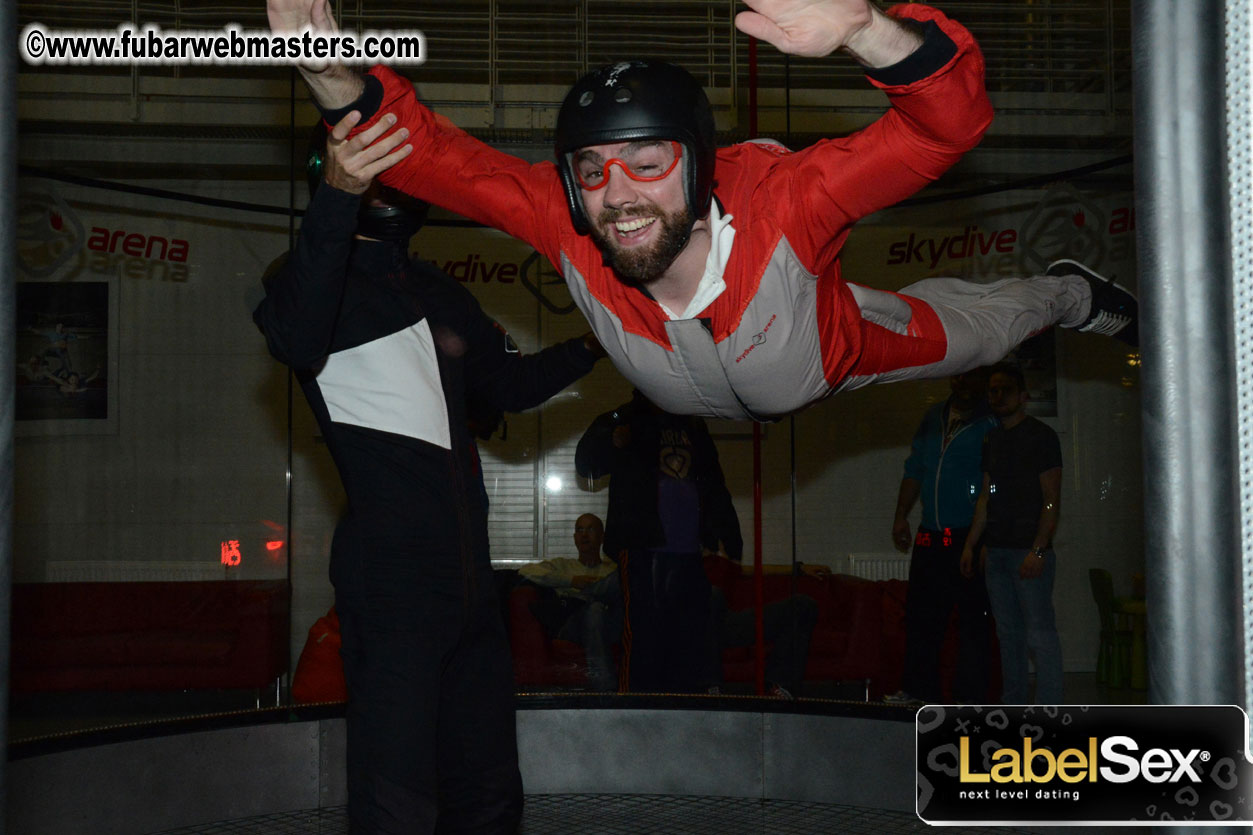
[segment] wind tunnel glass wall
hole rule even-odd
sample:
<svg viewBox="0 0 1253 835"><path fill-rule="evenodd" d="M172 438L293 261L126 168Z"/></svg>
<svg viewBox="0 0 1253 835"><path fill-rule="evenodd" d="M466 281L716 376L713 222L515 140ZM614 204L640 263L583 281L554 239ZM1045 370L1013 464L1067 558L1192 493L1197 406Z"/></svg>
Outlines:
<svg viewBox="0 0 1253 835"><path fill-rule="evenodd" d="M69 137L29 146L24 135L23 161L50 172L85 171L96 182L60 180L31 170L22 176L19 191L17 449L12 681L14 723L76 713L86 722L134 718L132 712L185 712L273 702L288 667L290 597L287 483L287 374L262 354L246 303L267 260L284 247L286 220L188 202L178 195L197 195L261 204L282 203L287 184L218 179L175 151L165 163L142 157L173 150L144 139L119 135L99 144ZM49 158L72 142L135 160ZM121 191L127 185L170 190L173 198Z"/></svg>
<svg viewBox="0 0 1253 835"><path fill-rule="evenodd" d="M290 245L287 209L306 206L302 151L315 114L285 69L225 66L20 68L17 449L13 648L13 738L137 719L341 697L328 573L332 536L345 499L313 413L250 319L264 272ZM760 510L754 504L754 444L749 424L708 421L744 546L739 565L714 553L695 566L709 584L698 603L705 636L698 689L747 694L755 689L752 562L759 529L771 647L793 649L792 672L767 675L800 695L874 699L899 687L907 558L891 548L891 517L904 458L923 410L947 396L946 382L882 387L842 396L762 430ZM985 280L1037 272L1054 256L1091 257L1103 271L1134 276L1134 218L1127 165L1105 165L1126 151L1126 3L1078 1L1010 9L998 2L967 2L950 8L982 42L1000 122L939 190L997 192L880 213L857 228L844 255L846 277L892 291L931 274ZM671 3L637 15L591 0L539 4L483 0L402 10L345 11L347 26L424 30L431 60L411 73L431 106L496 146L537 161L548 158L552 120L563 91L585 68L613 60L624 42L691 68L710 92L723 141L748 137L750 72L747 41L731 35L731 10L725 2ZM586 513L607 517L609 480L579 477L574 450L597 416L631 400L631 386L604 360L591 374L537 409L511 416L479 443L494 572L518 687L521 691L592 690L586 647L572 638L579 600L526 578L526 565L577 557L576 521ZM1040 408L1067 450L1058 605L1068 669L1091 669L1098 624L1084 579L1089 565L1109 566L1122 587L1140 567L1137 355L1067 332L1034 348ZM409 248L458 280L528 353L588 329L555 270L526 245L437 211ZM857 129L881 111L885 102L846 59L789 62L762 45L757 68L759 132L797 146ZM262 10L156 3L141 8L142 19L165 27L264 26ZM63 28L112 28L132 15L129 6L72 10L23 1L19 20ZM624 647L613 611L606 611L608 688L620 687ZM306 652L326 688L299 692L297 663Z"/></svg>

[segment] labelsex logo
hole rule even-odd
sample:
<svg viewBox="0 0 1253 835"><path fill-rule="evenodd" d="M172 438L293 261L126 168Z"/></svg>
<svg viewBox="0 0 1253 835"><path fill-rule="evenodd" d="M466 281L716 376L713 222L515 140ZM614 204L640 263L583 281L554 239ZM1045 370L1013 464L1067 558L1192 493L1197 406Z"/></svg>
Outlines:
<svg viewBox="0 0 1253 835"><path fill-rule="evenodd" d="M1033 748L1031 738L1024 738L1021 753L1013 748L1000 748L990 756L997 763L987 772L971 771L969 759L969 737L960 737L960 780L964 783L1046 783L1056 778L1068 783L1097 782L1098 778L1115 783L1129 783L1142 777L1149 783L1177 782L1185 778L1196 784L1202 781L1193 764L1196 760L1207 761L1210 757L1208 752L1193 748L1185 753L1179 749L1150 748L1136 757L1130 754L1139 751L1139 744L1129 736L1117 735L1105 739L1098 748L1097 737L1089 737L1086 752L1077 748L1067 748L1055 755L1046 748ZM1107 760L1114 765L1101 765L1102 760Z"/></svg>

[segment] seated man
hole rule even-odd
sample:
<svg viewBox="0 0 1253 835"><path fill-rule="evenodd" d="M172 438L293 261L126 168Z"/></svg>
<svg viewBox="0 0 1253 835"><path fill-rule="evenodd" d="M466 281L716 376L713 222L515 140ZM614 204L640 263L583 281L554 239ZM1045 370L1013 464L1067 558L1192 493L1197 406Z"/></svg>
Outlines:
<svg viewBox="0 0 1253 835"><path fill-rule="evenodd" d="M621 595L616 562L601 556L605 528L599 517L591 513L581 515L576 521L574 540L578 554L578 558L554 558L523 566L518 573L521 578L556 592L556 597L538 600L531 609L551 636L579 644L584 647L587 657L589 686L598 691L616 690L617 678L611 647L620 638L622 626Z"/></svg>

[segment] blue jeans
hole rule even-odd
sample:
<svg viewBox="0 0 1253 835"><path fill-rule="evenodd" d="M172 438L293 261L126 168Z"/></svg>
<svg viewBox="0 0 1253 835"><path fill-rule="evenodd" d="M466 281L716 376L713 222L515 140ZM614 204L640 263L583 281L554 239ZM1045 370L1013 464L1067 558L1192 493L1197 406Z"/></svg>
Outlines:
<svg viewBox="0 0 1253 835"><path fill-rule="evenodd" d="M618 690L618 672L612 647L622 639L623 615L621 604L597 599L593 599L577 609L566 621L557 637L582 645L586 654L588 684L594 691L609 692ZM612 581L612 588L619 594L617 573L604 578Z"/></svg>
<svg viewBox="0 0 1253 835"><path fill-rule="evenodd" d="M1061 647L1055 623L1052 595L1056 565L1056 555L1051 548L1045 552L1043 572L1039 577L1025 580L1019 577L1019 569L1028 549L988 548L985 575L988 595L996 625L1002 663L1003 689L1002 701L1006 704L1029 704L1028 649L1034 655L1036 675L1036 703L1053 705L1063 703Z"/></svg>

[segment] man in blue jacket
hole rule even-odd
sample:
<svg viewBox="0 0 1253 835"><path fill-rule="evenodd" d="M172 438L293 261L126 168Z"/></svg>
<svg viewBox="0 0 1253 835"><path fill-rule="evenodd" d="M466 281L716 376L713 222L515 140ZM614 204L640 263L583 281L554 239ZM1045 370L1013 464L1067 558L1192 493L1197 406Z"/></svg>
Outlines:
<svg viewBox="0 0 1253 835"><path fill-rule="evenodd" d="M951 377L951 397L927 411L914 436L899 491L892 534L895 547L904 553L910 547L911 533L908 515L921 496L922 517L913 542L906 607L906 646L901 690L886 698L890 701L910 703L936 702L941 699L939 658L952 608L959 607L959 656L951 695L957 702L985 702L989 630L987 593L981 572L968 579L961 575L960 558L982 482L981 455L984 436L997 425L985 402L986 368Z"/></svg>

